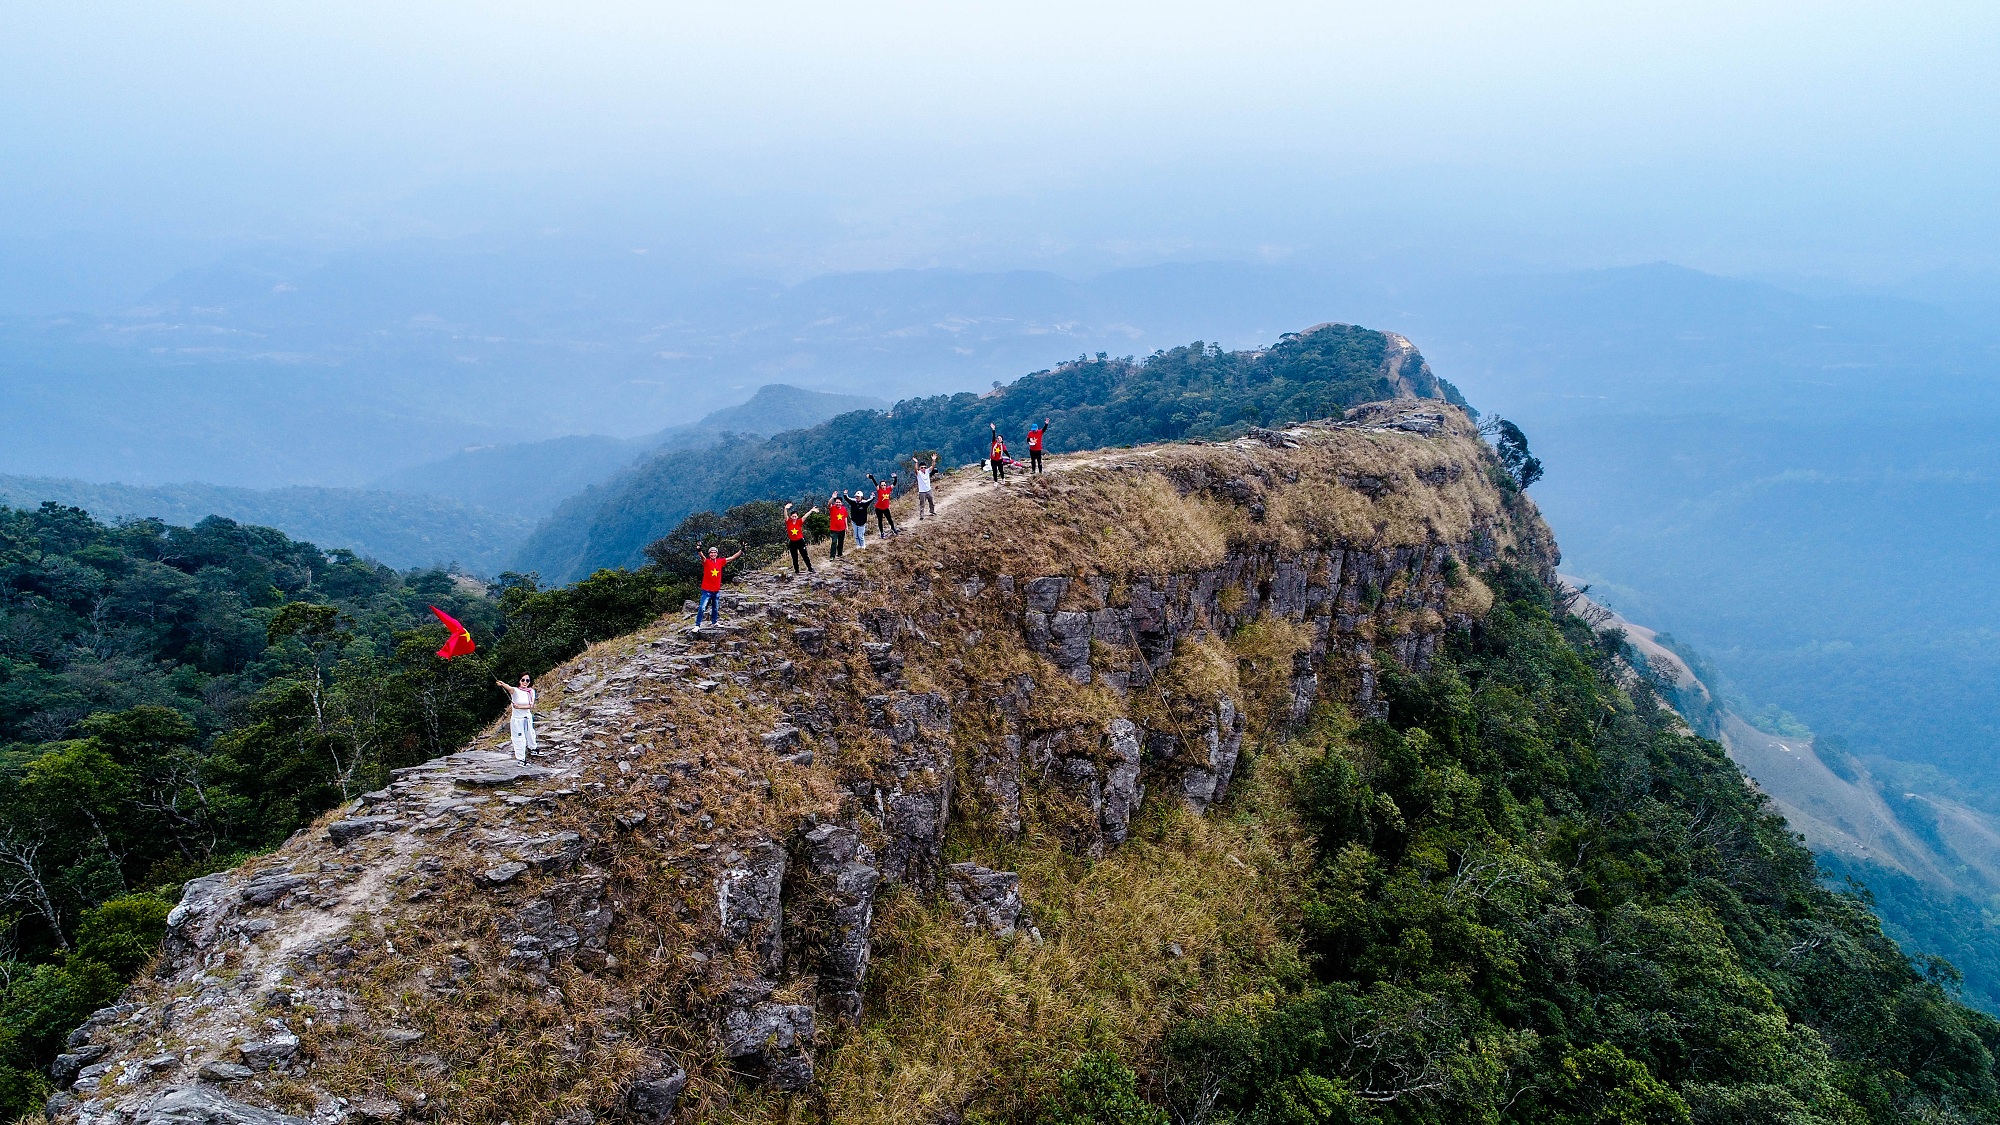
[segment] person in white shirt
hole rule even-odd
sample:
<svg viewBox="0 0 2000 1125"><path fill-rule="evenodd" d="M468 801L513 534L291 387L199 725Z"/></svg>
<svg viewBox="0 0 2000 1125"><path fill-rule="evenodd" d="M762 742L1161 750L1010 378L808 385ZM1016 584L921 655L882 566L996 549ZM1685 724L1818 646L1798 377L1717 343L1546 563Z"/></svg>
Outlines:
<svg viewBox="0 0 2000 1125"><path fill-rule="evenodd" d="M513 752L518 762L526 763L529 751L538 749L533 717L536 694L529 675L523 674L520 678L518 687L512 687L501 681L495 680L496 686L510 693L510 734Z"/></svg>
<svg viewBox="0 0 2000 1125"><path fill-rule="evenodd" d="M917 510L919 521L936 515L936 510L932 487L932 473L936 465L935 457L927 460L919 458L914 462L917 485ZM927 509L931 516L924 515Z"/></svg>

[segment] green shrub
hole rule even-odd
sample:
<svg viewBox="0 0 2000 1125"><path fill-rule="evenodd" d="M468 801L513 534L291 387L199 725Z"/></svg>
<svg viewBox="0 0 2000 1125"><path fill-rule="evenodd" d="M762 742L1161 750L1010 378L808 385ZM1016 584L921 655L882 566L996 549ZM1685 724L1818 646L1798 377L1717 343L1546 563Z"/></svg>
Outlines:
<svg viewBox="0 0 2000 1125"><path fill-rule="evenodd" d="M1094 1053L1083 1058L1062 1076L1060 1098L1043 1113L1043 1125L1167 1125L1168 1118L1164 1110L1146 1103L1139 1097L1135 1074L1115 1056L1105 1053Z"/></svg>

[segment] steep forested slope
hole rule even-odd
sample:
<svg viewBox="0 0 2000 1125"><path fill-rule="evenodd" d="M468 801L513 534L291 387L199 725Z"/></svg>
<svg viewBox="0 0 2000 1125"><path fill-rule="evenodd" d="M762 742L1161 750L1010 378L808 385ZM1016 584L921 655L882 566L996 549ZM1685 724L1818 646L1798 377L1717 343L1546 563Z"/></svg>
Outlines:
<svg viewBox="0 0 2000 1125"><path fill-rule="evenodd" d="M586 491L558 509L524 546L515 568L554 581L571 581L604 566L637 565L645 545L667 534L688 513L763 498L821 501L830 489L864 487L866 472L885 478L915 450L939 450L947 466L979 461L986 456L989 423L998 424L1016 456L1026 458L1025 427L1050 417L1050 450L1086 449L1239 432L1245 425L1269 425L1335 415L1355 403L1390 397L1399 391L1440 398L1456 394L1438 382L1407 339L1349 325L1326 325L1288 336L1264 350L1231 352L1200 344L1164 351L1137 362L1100 355L1020 378L985 395L961 394L900 402L888 412L856 412L766 441L742 441L655 457L601 487Z"/></svg>

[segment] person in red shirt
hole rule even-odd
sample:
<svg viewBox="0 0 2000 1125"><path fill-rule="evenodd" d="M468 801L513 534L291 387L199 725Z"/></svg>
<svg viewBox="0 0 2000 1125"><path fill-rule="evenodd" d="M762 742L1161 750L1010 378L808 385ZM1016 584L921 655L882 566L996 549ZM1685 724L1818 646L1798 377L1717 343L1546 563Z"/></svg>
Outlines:
<svg viewBox="0 0 2000 1125"><path fill-rule="evenodd" d="M1030 428L1027 437L1031 458L1031 473L1038 474L1043 473L1044 436L1049 425L1049 419L1045 418L1040 428Z"/></svg>
<svg viewBox="0 0 2000 1125"><path fill-rule="evenodd" d="M847 539L850 511L841 492L837 491L830 496L828 511L829 517L829 560L836 560L843 557L844 544Z"/></svg>
<svg viewBox="0 0 2000 1125"><path fill-rule="evenodd" d="M998 433L997 424L990 423L991 437L989 464L993 482L1005 482L1005 465L1007 458L1007 447L1003 437Z"/></svg>
<svg viewBox="0 0 2000 1125"><path fill-rule="evenodd" d="M794 575L798 573L802 562L806 573L812 573L814 569L806 547L804 525L806 517L820 510L816 505L803 515L795 513L792 504L786 503L784 507L784 518Z"/></svg>
<svg viewBox="0 0 2000 1125"><path fill-rule="evenodd" d="M893 474L888 482L879 481L872 473L867 475L875 489L874 509L877 517L877 531L886 537L897 531L890 508L895 489L898 483L899 474Z"/></svg>
<svg viewBox="0 0 2000 1125"><path fill-rule="evenodd" d="M710 546L704 555L699 556L702 568L702 575L700 587L700 599L697 606L696 625L700 626L703 609L709 611L711 624L719 623L719 593L722 581L724 566L741 558L741 550L725 558L720 556L718 548Z"/></svg>

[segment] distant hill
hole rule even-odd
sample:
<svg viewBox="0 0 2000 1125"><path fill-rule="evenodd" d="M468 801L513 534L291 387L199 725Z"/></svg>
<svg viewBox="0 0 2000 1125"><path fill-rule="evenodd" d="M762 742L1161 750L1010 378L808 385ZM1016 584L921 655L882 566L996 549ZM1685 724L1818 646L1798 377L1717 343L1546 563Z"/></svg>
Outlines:
<svg viewBox="0 0 2000 1125"><path fill-rule="evenodd" d="M517 558L515 568L557 582L575 581L602 567L638 565L645 545L667 534L687 514L759 498L818 500L835 487L865 487L867 472L885 478L916 449L937 449L948 468L984 458L990 422L1000 424L1016 452L1025 458L1024 430L1029 422L1051 417L1050 450L1104 447L1212 435L1339 413L1346 405L1406 393L1432 397L1457 395L1433 375L1417 350L1401 336L1344 325L1320 325L1260 350L1227 352L1202 342L1157 353L1139 362L1100 355L1032 374L984 395L962 394L901 401L888 411L858 411L765 440L732 439L707 449L662 452L562 504L535 532Z"/></svg>
<svg viewBox="0 0 2000 1125"><path fill-rule="evenodd" d="M2000 1012L2000 931L1989 908L2000 896L2000 818L1947 797L1906 791L1891 778L1877 776L1836 738L1818 737L1804 730L1785 735L1760 729L1736 714L1703 677L1716 675L1702 660L1685 657L1667 637L1606 609L1591 610L1622 631L1674 706L1700 734L1717 739L1813 852L1828 882L1841 887L1849 878L1869 888L1886 930L1910 951L1946 956L1963 976L1965 1001L1991 1012Z"/></svg>
<svg viewBox="0 0 2000 1125"><path fill-rule="evenodd" d="M483 576L498 573L532 525L528 520L480 509L449 498L396 491L301 486L264 490L192 483L151 486L94 483L60 478L0 476L0 505L30 510L49 500L87 510L103 521L153 517L171 524L192 525L211 515L276 529L293 538L353 552L399 569L453 564Z"/></svg>
<svg viewBox="0 0 2000 1125"><path fill-rule="evenodd" d="M697 422L668 428L640 438L621 439L600 435L575 435L542 441L470 448L442 459L400 470L372 481L373 487L446 496L499 513L527 519L539 519L588 486L606 480L642 456L664 449L689 449L713 444L727 434L771 435L787 430L811 426L844 412L885 406L884 401L864 396L817 392L783 384L764 385L746 402L712 412Z"/></svg>

